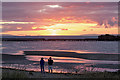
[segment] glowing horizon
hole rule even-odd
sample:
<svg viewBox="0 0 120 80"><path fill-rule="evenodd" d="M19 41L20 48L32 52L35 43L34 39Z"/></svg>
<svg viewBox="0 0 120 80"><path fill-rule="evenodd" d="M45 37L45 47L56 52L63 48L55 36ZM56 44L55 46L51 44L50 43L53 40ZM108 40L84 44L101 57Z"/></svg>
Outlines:
<svg viewBox="0 0 120 80"><path fill-rule="evenodd" d="M36 3L29 3L31 2L25 3L12 3L6 2L8 3L3 3L2 8L3 6L3 20L1 20L0 24L3 24L0 27L1 28L3 32L1 34L22 36L23 35L29 35L33 36L38 35L55 35L53 36L60 35L77 35L96 34L118 34L118 15L117 17L118 12L117 9L118 7L116 2L112 3L110 2L104 3L105 2L93 3L72 3L74 2L68 3L46 3L42 2Z"/></svg>

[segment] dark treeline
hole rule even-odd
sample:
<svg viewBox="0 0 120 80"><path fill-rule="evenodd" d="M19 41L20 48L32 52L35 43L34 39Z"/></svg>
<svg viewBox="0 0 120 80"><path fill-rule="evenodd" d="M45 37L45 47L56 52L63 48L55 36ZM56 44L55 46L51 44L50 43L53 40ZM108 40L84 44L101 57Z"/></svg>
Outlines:
<svg viewBox="0 0 120 80"><path fill-rule="evenodd" d="M116 36L107 34L105 35L101 35L97 37L99 38L92 38L78 39L52 39L38 38L2 38L2 41L119 41L120 40L120 36Z"/></svg>
<svg viewBox="0 0 120 80"><path fill-rule="evenodd" d="M102 35L98 36L98 40L99 40L102 41L100 40L105 41L119 41L120 40L120 36L117 35L117 36L106 34L107 35Z"/></svg>

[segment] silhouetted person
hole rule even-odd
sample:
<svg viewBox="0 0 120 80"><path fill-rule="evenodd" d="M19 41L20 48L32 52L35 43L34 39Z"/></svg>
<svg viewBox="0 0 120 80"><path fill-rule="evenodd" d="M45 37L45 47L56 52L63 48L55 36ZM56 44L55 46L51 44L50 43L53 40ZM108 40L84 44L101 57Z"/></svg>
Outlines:
<svg viewBox="0 0 120 80"><path fill-rule="evenodd" d="M50 74L50 70L52 74L52 70L53 60L52 61L51 56L48 60L48 69Z"/></svg>
<svg viewBox="0 0 120 80"><path fill-rule="evenodd" d="M40 61L41 72L44 72L44 64L45 62L42 57Z"/></svg>

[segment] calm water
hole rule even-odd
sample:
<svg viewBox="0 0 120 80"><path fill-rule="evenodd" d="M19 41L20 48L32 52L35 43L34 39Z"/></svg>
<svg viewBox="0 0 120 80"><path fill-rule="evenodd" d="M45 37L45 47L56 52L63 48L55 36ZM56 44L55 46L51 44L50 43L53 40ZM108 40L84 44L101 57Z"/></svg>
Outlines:
<svg viewBox="0 0 120 80"><path fill-rule="evenodd" d="M5 42L3 41L2 45L3 49L3 53L5 54L16 53L20 51L31 50L68 50L79 51L94 52L110 53L118 53L118 42L112 42L114 41L110 42L105 41L107 42L100 41L102 42L98 41L84 41L86 42L82 41L39 41L23 42Z"/></svg>
<svg viewBox="0 0 120 80"><path fill-rule="evenodd" d="M46 67L45 65L46 72L47 70L47 59L51 56L29 55L24 55L23 51L30 51L34 50L41 51L66 51L75 52L79 54L82 53L93 53L98 54L96 53L107 54L119 54L118 51L118 42L116 41L82 41L38 41L18 42L10 41L12 42L7 42L3 41L1 50L2 49L3 50L2 54L18 55L22 55L25 57L20 59L24 59L25 58L27 60L15 60L17 61L11 59L7 61L8 60L3 61L3 67L7 67L23 69L30 70L40 71L39 66L39 61L41 57L44 57L46 62ZM104 70L111 71L116 71L118 68L118 61L114 61L96 60L89 60L80 58L62 57L58 57L52 56L52 57L54 61L54 72L81 72L83 70L84 72L85 68L87 71L93 70L94 71L106 71Z"/></svg>

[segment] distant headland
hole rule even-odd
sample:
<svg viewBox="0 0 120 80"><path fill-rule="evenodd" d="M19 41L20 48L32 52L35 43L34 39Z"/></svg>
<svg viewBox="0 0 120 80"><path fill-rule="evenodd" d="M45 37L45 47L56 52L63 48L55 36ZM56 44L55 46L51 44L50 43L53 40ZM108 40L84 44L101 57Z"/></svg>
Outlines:
<svg viewBox="0 0 120 80"><path fill-rule="evenodd" d="M98 40L109 41L119 41L120 40L120 36L118 35L116 36L108 34L104 34L106 35L102 35L98 36Z"/></svg>
<svg viewBox="0 0 120 80"><path fill-rule="evenodd" d="M87 37L75 36L50 36L48 37L47 35L48 38L43 37L39 36L33 36L35 37L29 36L21 36L17 37L19 36L9 37L3 37L1 38L3 42L4 41L120 41L120 36L119 35L115 36L115 35L106 34L104 35L100 35L95 37L91 36L93 37L89 37L85 38Z"/></svg>

